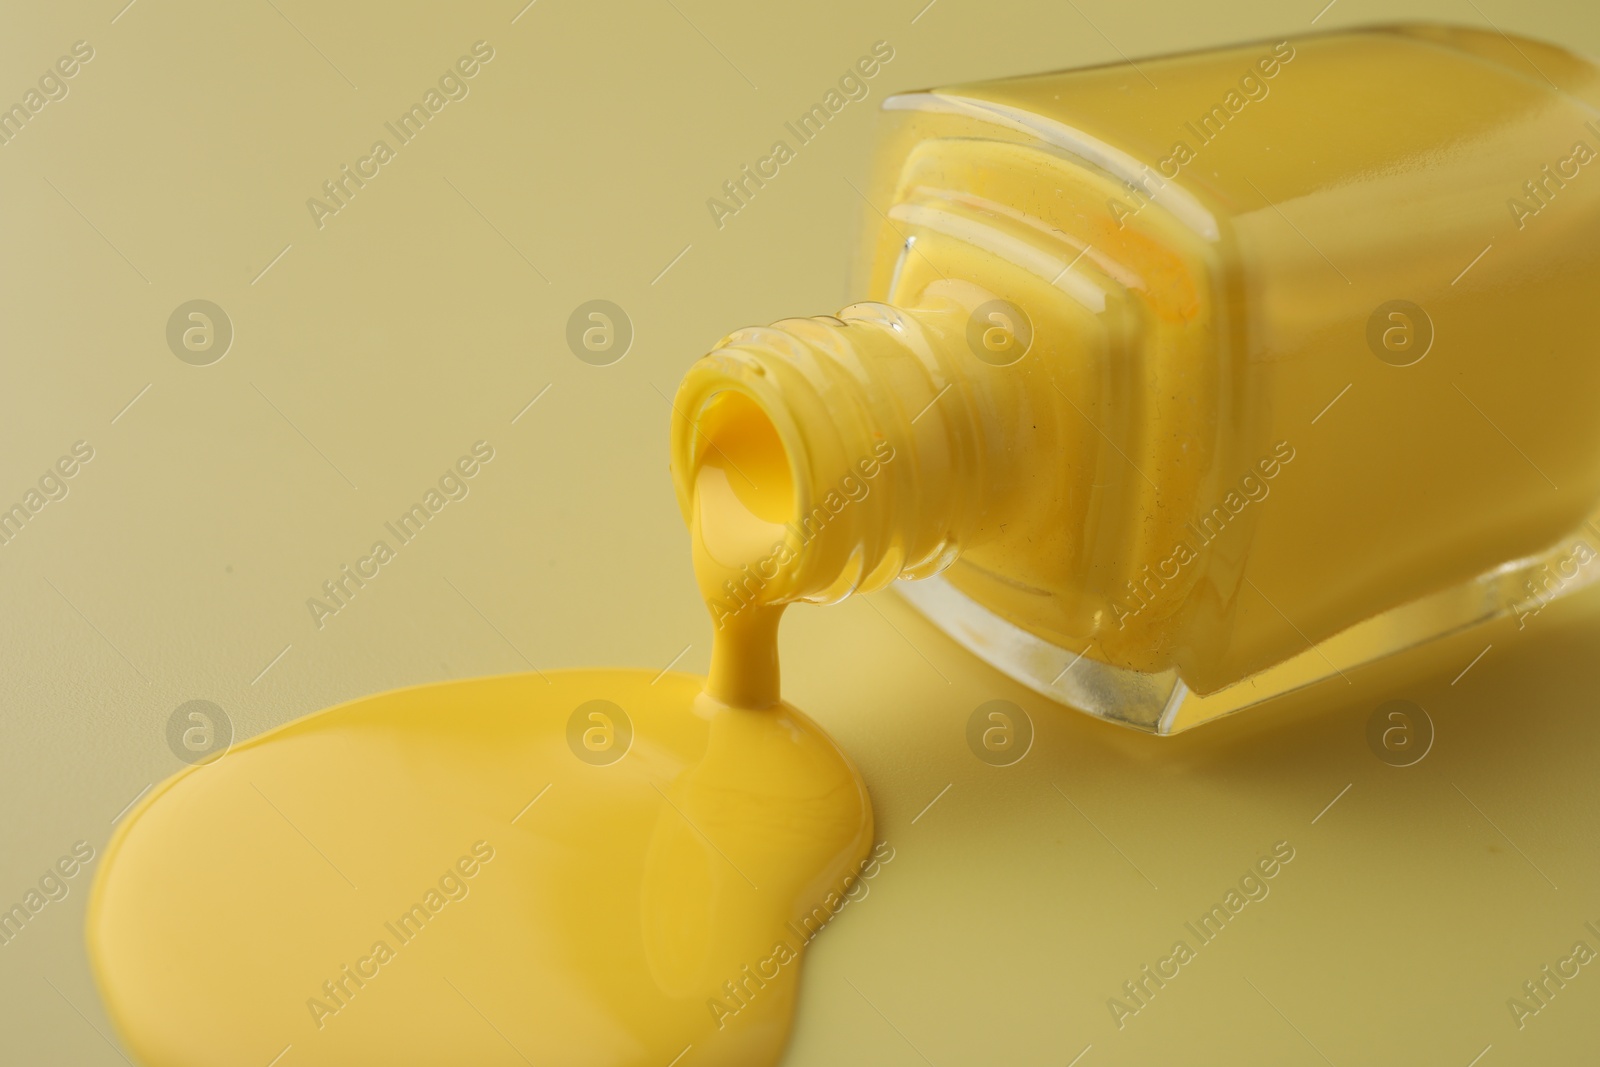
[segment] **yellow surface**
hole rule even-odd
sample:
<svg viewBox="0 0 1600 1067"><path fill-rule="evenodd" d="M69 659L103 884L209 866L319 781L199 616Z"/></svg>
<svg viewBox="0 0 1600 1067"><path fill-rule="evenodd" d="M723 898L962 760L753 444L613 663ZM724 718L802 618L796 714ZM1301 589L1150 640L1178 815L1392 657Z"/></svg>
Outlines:
<svg viewBox="0 0 1600 1067"><path fill-rule="evenodd" d="M612 9L541 3L461 9L182 6L141 0L125 12L66 3L14 15L0 44L9 102L84 38L96 54L14 142L0 148L5 389L0 391L0 498L17 501L81 439L95 454L1 551L0 903L48 900L0 951L0 1061L121 1065L82 954L83 902L115 815L181 765L166 741L169 716L191 698L219 703L241 739L337 703L405 685L511 671L625 665L705 672L710 636L666 468L667 401L681 373L731 325L842 306L860 204L873 104L893 91L1295 33L1318 12L1271 5L1127 8L987 5L844 6L767 13L733 5ZM1597 921L1594 659L1600 604L1587 595L1323 689L1177 739L1144 738L1053 707L979 666L888 594L787 613L785 696L828 730L860 768L893 858L810 950L788 1064L1055 1063L1104 1064L1323 1063L1455 1063L1582 1063L1600 1013L1588 966L1519 1030L1505 1004ZM719 231L704 203L881 38L897 49L867 88ZM479 39L496 57L320 231L304 206ZM1106 1005L1282 840L1296 853L1227 930L1118 1031ZM496 453L426 527L318 629L307 605L483 439ZM964 741L972 710L999 697L1028 710L1037 733L1026 759L1006 769L980 763ZM627 307L638 336L620 363L591 367L566 348L567 316L596 296ZM1366 746L1367 719L1393 697L1425 706L1438 734L1421 764L1387 767ZM236 329L227 357L205 368L178 361L164 337L172 310L197 297L223 305ZM1504 28L1600 53L1597 16L1579 7L1480 8ZM480 1041L483 1019L440 1009L439 1032ZM1382 15L1477 19L1471 8L1417 3ZM1319 29L1370 16L1341 2L1319 18ZM227 912L234 902L193 894L195 913Z"/></svg>

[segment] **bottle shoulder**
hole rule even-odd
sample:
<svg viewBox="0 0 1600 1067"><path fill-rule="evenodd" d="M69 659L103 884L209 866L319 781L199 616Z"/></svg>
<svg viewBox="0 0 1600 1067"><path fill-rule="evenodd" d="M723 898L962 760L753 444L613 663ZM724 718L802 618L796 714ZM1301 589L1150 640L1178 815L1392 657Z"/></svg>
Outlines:
<svg viewBox="0 0 1600 1067"><path fill-rule="evenodd" d="M886 99L884 151L892 156L931 139L970 139L991 144L1008 141L1067 158L1123 187L1124 209L1137 212L1146 198L1206 241L1226 243L1232 221L1264 208L1397 177L1415 185L1417 195L1490 187L1520 174L1549 145L1568 146L1600 112L1600 72L1591 62L1551 46L1457 27L1404 25L1326 34L903 94Z"/></svg>

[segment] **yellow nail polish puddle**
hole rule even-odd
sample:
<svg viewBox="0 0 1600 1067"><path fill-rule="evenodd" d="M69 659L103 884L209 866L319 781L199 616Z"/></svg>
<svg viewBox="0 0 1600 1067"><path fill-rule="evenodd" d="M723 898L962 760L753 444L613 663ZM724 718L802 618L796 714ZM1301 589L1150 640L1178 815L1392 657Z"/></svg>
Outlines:
<svg viewBox="0 0 1600 1067"><path fill-rule="evenodd" d="M812 721L778 699L776 632L782 604L759 604L724 622L715 635L711 680L634 671L570 671L480 679L402 690L341 705L269 733L168 781L134 811L115 836L90 906L88 942L108 1010L130 1048L144 1063L168 1067L267 1062L291 1045L295 1064L424 1065L543 1063L756 1065L776 1063L789 1034L802 952L870 866L872 819L867 791L850 761ZM759 420L739 419L716 431L745 460L738 470L714 447L697 477L694 547L701 587L717 589L769 550L788 498L786 460Z"/></svg>
<svg viewBox="0 0 1600 1067"><path fill-rule="evenodd" d="M569 1063L666 1064L691 1044L694 1064L774 1063L788 1034L801 953L847 892L871 841L869 798L852 765L815 725L787 705L746 711L703 698L698 678L627 671L573 671L488 678L405 690L345 704L276 730L165 783L130 816L114 838L91 905L88 941L106 1005L129 1049L144 1065L266 1064L291 1044L295 1063L344 1065ZM571 711L598 699L627 710L633 735L625 756L610 765L588 765L568 750Z"/></svg>

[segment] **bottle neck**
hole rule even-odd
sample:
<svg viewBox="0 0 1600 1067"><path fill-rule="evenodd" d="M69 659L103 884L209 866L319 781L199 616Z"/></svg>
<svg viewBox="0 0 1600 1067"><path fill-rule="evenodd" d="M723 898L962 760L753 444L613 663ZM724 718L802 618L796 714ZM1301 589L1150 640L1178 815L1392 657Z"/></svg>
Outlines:
<svg viewBox="0 0 1600 1067"><path fill-rule="evenodd" d="M1015 475L1008 467L1020 458L998 410L1016 399L1006 394L1023 388L1013 368L978 358L969 343L974 308L983 302L975 289L908 310L877 303L856 304L833 316L789 320L736 332L689 370L675 398L671 448L674 481L686 518L693 520L697 475L709 457L730 467L727 478L769 494L775 483L787 498L786 506L767 511L775 520L772 548L723 582L733 603L709 603L715 619L750 602L836 602L853 592L879 589L898 577L924 577L954 561ZM788 469L773 474L770 442L775 440Z"/></svg>

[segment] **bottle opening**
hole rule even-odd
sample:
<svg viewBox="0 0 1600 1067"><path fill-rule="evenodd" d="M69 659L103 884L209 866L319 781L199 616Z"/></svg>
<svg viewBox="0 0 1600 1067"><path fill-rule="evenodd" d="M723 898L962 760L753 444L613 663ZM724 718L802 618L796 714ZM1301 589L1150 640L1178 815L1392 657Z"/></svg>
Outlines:
<svg viewBox="0 0 1600 1067"><path fill-rule="evenodd" d="M749 592L765 601L778 592L764 584L778 577L780 565L791 556L783 548L790 540L789 527L800 509L790 453L771 417L754 398L734 388L713 392L696 415L697 454L693 483L694 534L703 555L701 581L709 583L707 595L723 589L726 581L759 586Z"/></svg>
<svg viewBox="0 0 1600 1067"><path fill-rule="evenodd" d="M712 563L736 571L763 603L832 603L855 593L883 588L898 577L932 574L954 559L961 534L982 505L976 476L982 451L961 391L954 384L953 340L915 313L882 305L857 305L836 316L793 319L732 334L687 372L673 405L672 456L679 503Z"/></svg>
<svg viewBox="0 0 1600 1067"><path fill-rule="evenodd" d="M733 497L751 516L765 524L782 526L794 520L798 507L795 496L795 480L788 451L770 417L757 402L742 392L726 390L713 395L698 419L702 436L701 469L720 468Z"/></svg>

